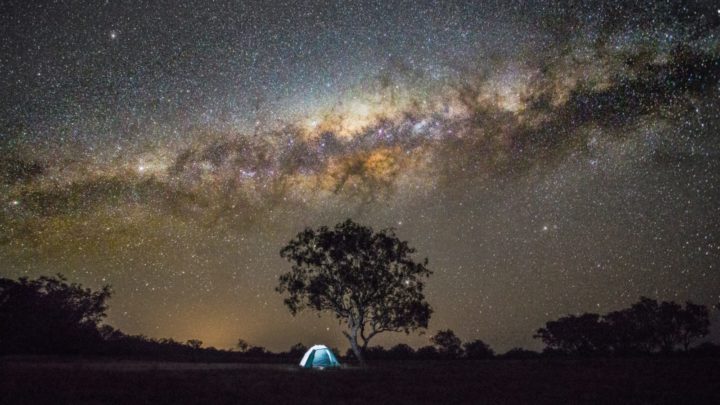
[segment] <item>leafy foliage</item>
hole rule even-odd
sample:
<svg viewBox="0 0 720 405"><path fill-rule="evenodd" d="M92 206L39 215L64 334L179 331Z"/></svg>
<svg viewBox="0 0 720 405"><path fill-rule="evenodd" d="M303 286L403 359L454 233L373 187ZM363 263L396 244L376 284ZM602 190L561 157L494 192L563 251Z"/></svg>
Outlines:
<svg viewBox="0 0 720 405"><path fill-rule="evenodd" d="M464 343L463 345L465 356L472 359L489 359L494 357L494 352L488 344L477 338L476 340Z"/></svg>
<svg viewBox="0 0 720 405"><path fill-rule="evenodd" d="M596 314L583 314L579 316L570 315L554 321L547 322L545 327L539 329L534 337L539 338L551 349L567 354L578 354L583 355L604 353L625 354L650 353L657 351L672 352L680 345L686 352L695 340L709 334L709 312L706 306L687 302L684 307L672 301L659 303L655 300L642 296L639 301L629 308L611 312L603 316Z"/></svg>
<svg viewBox="0 0 720 405"><path fill-rule="evenodd" d="M361 351L366 348L371 338L380 333L389 331L408 333L413 330L426 327L432 311L424 296L424 279L432 273L427 267L427 259L418 263L411 256L415 251L407 242L399 240L392 229L374 232L372 228L347 220L331 229L324 226L316 230L308 228L301 232L280 251L280 255L292 264L291 271L280 276L276 291L288 294L284 301L293 315L306 308L321 312L326 311L333 313L341 323L345 323L349 330L344 332L357 356L362 361Z"/></svg>
<svg viewBox="0 0 720 405"><path fill-rule="evenodd" d="M604 330L606 325L602 323L600 315L596 314L584 314L579 316L570 315L554 321L547 322L545 328L539 329L534 337L539 338L547 345L552 348L568 353L584 355L592 353L604 351L607 346L606 334Z"/></svg>
<svg viewBox="0 0 720 405"><path fill-rule="evenodd" d="M462 342L451 329L447 329L445 330L439 330L435 335L430 338L431 343L437 348L439 353L445 356L452 357L458 357L462 352Z"/></svg>
<svg viewBox="0 0 720 405"><path fill-rule="evenodd" d="M81 352L86 348L92 347L102 340L98 326L106 314L107 306L106 301L112 295L109 286L104 286L98 291L93 291L78 284L70 283L61 274L54 277L43 277L33 280L21 278L17 281L0 277L0 351L7 353L68 353Z"/></svg>

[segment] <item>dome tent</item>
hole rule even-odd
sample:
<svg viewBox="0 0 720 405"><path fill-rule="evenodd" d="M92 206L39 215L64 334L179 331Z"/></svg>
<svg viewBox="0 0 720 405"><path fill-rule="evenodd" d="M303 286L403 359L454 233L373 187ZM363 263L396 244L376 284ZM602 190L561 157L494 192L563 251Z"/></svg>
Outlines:
<svg viewBox="0 0 720 405"><path fill-rule="evenodd" d="M305 368L318 368L322 369L324 368L339 367L340 364L336 357L330 349L323 345L314 345L305 353L299 365Z"/></svg>

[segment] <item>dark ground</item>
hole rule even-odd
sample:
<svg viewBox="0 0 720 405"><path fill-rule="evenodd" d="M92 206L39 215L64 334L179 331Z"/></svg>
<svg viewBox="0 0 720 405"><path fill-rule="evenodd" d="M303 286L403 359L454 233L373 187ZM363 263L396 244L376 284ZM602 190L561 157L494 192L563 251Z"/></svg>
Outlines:
<svg viewBox="0 0 720 405"><path fill-rule="evenodd" d="M191 403L215 404L260 403L387 403L580 404L720 404L720 359L684 358L605 359L558 359L427 362L416 361L376 363L366 370L350 368L328 371L302 370L293 365L227 364L45 359L41 360L0 359L0 404L22 404Z"/></svg>

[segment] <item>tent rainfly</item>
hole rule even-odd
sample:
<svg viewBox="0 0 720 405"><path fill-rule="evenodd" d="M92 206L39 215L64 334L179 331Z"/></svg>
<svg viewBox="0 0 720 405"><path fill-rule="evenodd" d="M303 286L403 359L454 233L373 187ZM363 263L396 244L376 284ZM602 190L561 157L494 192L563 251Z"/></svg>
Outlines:
<svg viewBox="0 0 720 405"><path fill-rule="evenodd" d="M299 365L305 368L317 368L321 369L335 367L339 367L340 364L336 357L330 349L323 345L314 345L305 353Z"/></svg>

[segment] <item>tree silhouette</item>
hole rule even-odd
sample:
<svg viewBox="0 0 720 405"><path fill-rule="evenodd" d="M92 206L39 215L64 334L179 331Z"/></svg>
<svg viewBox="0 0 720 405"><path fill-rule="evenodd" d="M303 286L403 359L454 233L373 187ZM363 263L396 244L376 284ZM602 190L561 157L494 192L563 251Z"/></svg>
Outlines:
<svg viewBox="0 0 720 405"><path fill-rule="evenodd" d="M201 340L197 339L191 339L186 342L189 347L196 350L201 348L203 344L203 343Z"/></svg>
<svg viewBox="0 0 720 405"><path fill-rule="evenodd" d="M655 345L654 330L651 326L650 321L652 318L648 312L648 304L637 303L631 308L611 312L602 317L608 326L610 333L609 341L614 353L623 355L643 353L649 353L654 350Z"/></svg>
<svg viewBox="0 0 720 405"><path fill-rule="evenodd" d="M264 356L264 355L268 354L268 352L264 347L251 345L245 353L249 356Z"/></svg>
<svg viewBox="0 0 720 405"><path fill-rule="evenodd" d="M494 351L486 343L479 339L473 340L475 341L468 342L463 345L466 357L474 359L488 359L494 357Z"/></svg>
<svg viewBox="0 0 720 405"><path fill-rule="evenodd" d="M672 352L677 346L681 346L687 351L694 340L706 336L709 332L709 313L707 307L687 302L684 307L672 301L659 303L655 300L642 296L639 302L626 309L609 313L604 318L608 324L612 339L614 351L618 353L649 352L657 350L665 352Z"/></svg>
<svg viewBox="0 0 720 405"><path fill-rule="evenodd" d="M236 346L240 352L247 352L248 350L251 346L249 343L242 339L238 339Z"/></svg>
<svg viewBox="0 0 720 405"><path fill-rule="evenodd" d="M680 317L679 325L680 329L679 336L679 342L683 347L686 352L694 340L708 335L710 323L709 316L709 312L706 306L695 304L689 301L687 301Z"/></svg>
<svg viewBox="0 0 720 405"><path fill-rule="evenodd" d="M308 349L308 347L301 343L297 343L293 345L292 345L288 351L288 355L292 357L299 357L304 355L304 354Z"/></svg>
<svg viewBox="0 0 720 405"><path fill-rule="evenodd" d="M681 343L681 325L683 314L682 306L674 302L663 302L656 306L656 318L654 322L655 330L655 338L656 342L659 346L660 350L667 353L672 352L677 344Z"/></svg>
<svg viewBox="0 0 720 405"><path fill-rule="evenodd" d="M534 337L540 339L551 349L558 350L564 353L571 354L586 355L606 351L608 344L608 337L605 324L601 322L600 314L583 314L579 316L571 315L556 320L547 322L545 327L538 329Z"/></svg>
<svg viewBox="0 0 720 405"><path fill-rule="evenodd" d="M448 357L458 357L462 351L462 343L452 330L448 329L444 330L439 330L435 335L430 338L431 343L437 347L439 353Z"/></svg>
<svg viewBox="0 0 720 405"><path fill-rule="evenodd" d="M593 354L607 352L622 355L658 352L670 353L680 346L686 351L695 340L709 334L709 312L706 306L687 302L684 307L672 301L661 302L642 296L639 301L628 308L611 312L601 317L596 314L571 315L554 321L547 322L545 328L539 329L534 337L542 339L549 349L556 350L569 354Z"/></svg>
<svg viewBox="0 0 720 405"><path fill-rule="evenodd" d="M528 359L537 358L540 354L536 352L522 348L516 347L509 350L500 356L505 359Z"/></svg>
<svg viewBox="0 0 720 405"><path fill-rule="evenodd" d="M403 343L401 343L394 346L388 350L388 354L390 358L395 359L409 359L413 357L415 353L414 349L408 345Z"/></svg>
<svg viewBox="0 0 720 405"><path fill-rule="evenodd" d="M431 345L427 345L429 346L424 346L420 348L416 351L416 357L419 359L427 360L436 359L439 355L437 349L433 346Z"/></svg>
<svg viewBox="0 0 720 405"><path fill-rule="evenodd" d="M95 349L102 341L102 336L98 328L107 308L106 301L111 295L110 287L106 285L98 291L83 288L80 284L70 283L61 274L54 277L40 277L34 280L22 277L17 281L0 277L0 352L9 353L75 353Z"/></svg>
<svg viewBox="0 0 720 405"><path fill-rule="evenodd" d="M421 328L426 328L431 314L431 309L423 294L424 279L432 273L427 267L427 259L417 264L411 257L415 250L399 239L391 229L374 232L372 228L347 220L331 229L324 226L316 230L308 228L301 232L280 251L280 256L292 263L291 271L281 275L276 291L289 294L283 301L293 315L306 308L321 312L328 311L334 314L341 324L345 324L348 329L343 332L360 363L365 365L363 353L372 338L382 332L408 332Z"/></svg>

